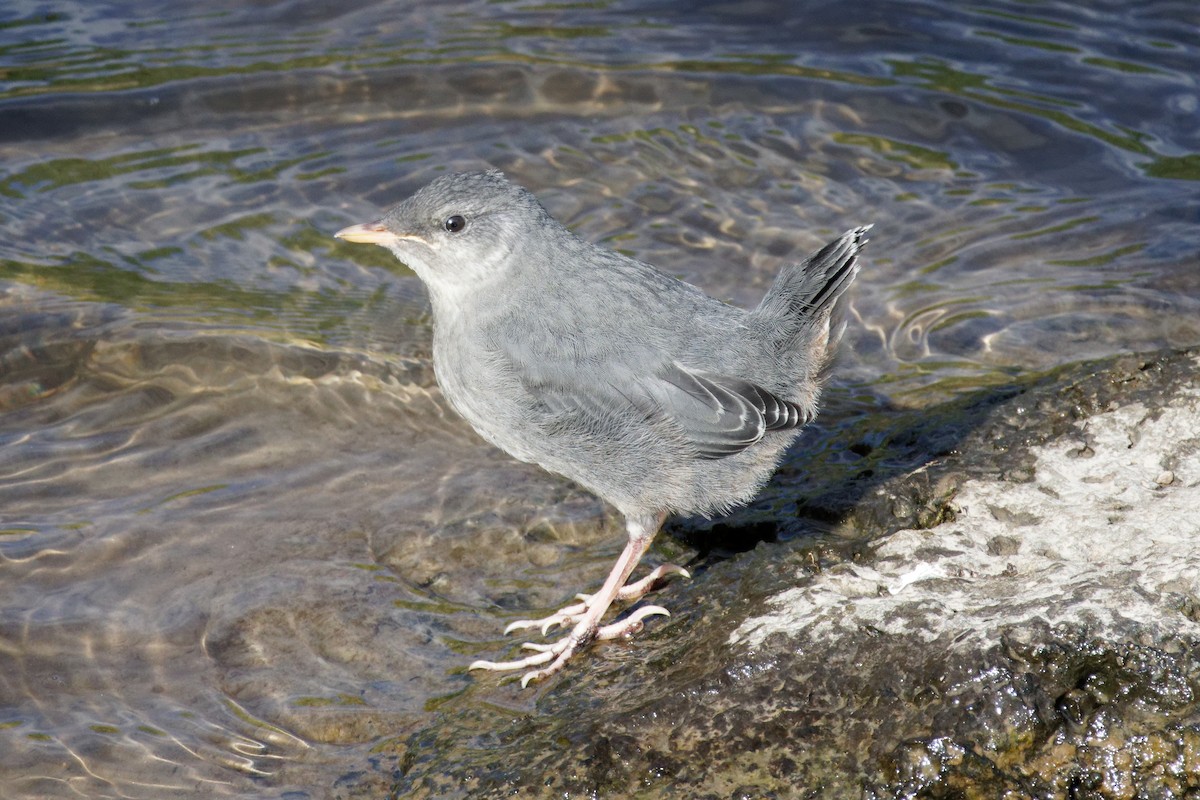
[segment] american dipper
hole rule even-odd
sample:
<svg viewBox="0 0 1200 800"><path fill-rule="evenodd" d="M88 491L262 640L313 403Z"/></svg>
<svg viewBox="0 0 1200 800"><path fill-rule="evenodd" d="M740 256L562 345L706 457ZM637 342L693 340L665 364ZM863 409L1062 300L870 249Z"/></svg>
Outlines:
<svg viewBox="0 0 1200 800"><path fill-rule="evenodd" d="M582 240L555 221L532 194L495 171L441 176L384 214L378 221L343 228L337 238L387 247L424 281L433 310L433 366L446 398L483 438L515 457L570 478L616 507L625 517L629 541L600 590L544 619L513 622L505 631L573 625L569 634L551 645L525 644L536 654L509 662L475 661L469 669L508 670L542 667L523 675L522 686L558 672L578 650L594 640L627 636L639 631L646 616L669 613L659 606L640 607L623 619L600 626L612 602L639 600L663 575L688 573L672 563L660 566L643 579L626 583L668 514L716 514L749 501L766 482L803 425L811 421L842 327L830 320L835 303L855 277L867 227L850 230L801 263L784 268L756 310L748 311L722 303L646 264Z"/></svg>

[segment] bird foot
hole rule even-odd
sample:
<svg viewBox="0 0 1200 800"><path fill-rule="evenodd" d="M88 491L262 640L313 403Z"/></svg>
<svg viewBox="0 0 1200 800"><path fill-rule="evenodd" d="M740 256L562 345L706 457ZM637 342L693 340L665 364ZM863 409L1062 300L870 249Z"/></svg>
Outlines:
<svg viewBox="0 0 1200 800"><path fill-rule="evenodd" d="M635 610L626 617L599 628L589 619L581 619L567 636L553 644L523 643L522 648L537 651L534 655L512 661L498 662L479 660L472 663L467 670L481 669L491 671L519 670L549 664L543 668L529 672L522 676L521 685L523 689L531 682L544 679L560 671L579 649L592 641L607 640L632 636L644 629L644 621L647 617L657 615L671 616L668 610L659 606L644 606Z"/></svg>
<svg viewBox="0 0 1200 800"><path fill-rule="evenodd" d="M674 564L667 563L660 565L654 569L645 577L635 582L631 582L618 591L616 599L627 601L634 601L641 598L658 584L665 576L673 574L686 578L691 578L690 572L686 569Z"/></svg>
<svg viewBox="0 0 1200 800"><path fill-rule="evenodd" d="M534 655L506 662L475 661L467 669L502 670L519 670L540 667L525 674L520 681L523 688L533 681L548 677L561 670L575 653L593 641L630 636L642 629L644 619L653 615L669 615L666 609L656 606L637 608L624 618L602 627L599 622L616 599L631 600L639 598L652 588L656 581L668 574L689 575L683 568L669 564L658 567L642 580L627 584L630 574L648 547L664 516L659 513L652 516L627 518L629 541L598 591L591 595L578 595L579 601L542 620L515 622L508 626L507 631L541 626L543 632L556 625L574 624L570 633L558 642L546 645L526 643L523 648L536 651Z"/></svg>
<svg viewBox="0 0 1200 800"><path fill-rule="evenodd" d="M506 635L515 631L535 628L539 628L543 637L551 629L560 625L564 627L577 624L585 617L591 608L595 595L579 594L575 597L580 602L567 606L544 618L531 620L518 620L509 624L504 631ZM675 574L689 579L690 574L686 569L677 565L668 563L658 566L642 579L625 585L617 593L615 599L625 601L636 601L645 595L665 576Z"/></svg>
<svg viewBox="0 0 1200 800"><path fill-rule="evenodd" d="M511 623L505 628L504 633L506 635L515 631L536 628L540 628L543 637L552 628L559 625L566 626L576 624L585 616L589 608L587 601L591 599L590 595L576 595L581 602L565 607L542 619L518 620Z"/></svg>

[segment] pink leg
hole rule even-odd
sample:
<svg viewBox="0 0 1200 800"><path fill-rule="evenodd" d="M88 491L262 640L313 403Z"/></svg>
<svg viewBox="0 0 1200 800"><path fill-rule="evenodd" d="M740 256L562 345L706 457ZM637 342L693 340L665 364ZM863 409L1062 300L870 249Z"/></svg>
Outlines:
<svg viewBox="0 0 1200 800"><path fill-rule="evenodd" d="M536 654L523 659L505 662L475 661L468 669L503 670L516 670L550 664L542 669L527 673L522 679L522 687L535 680L543 679L561 670L574 653L595 639L611 639L632 634L641 629L645 617L657 614L669 615L665 608L649 606L638 609L626 618L603 627L598 624L615 599L622 596L623 590L633 587L627 597L640 596L648 590L653 581L642 580L626 588L627 580L652 541L666 514L660 514L653 517L627 519L629 541L600 590L586 599L575 614L577 605L566 608L559 615L577 620L571 632L561 640L551 645L526 644L524 648L538 650Z"/></svg>

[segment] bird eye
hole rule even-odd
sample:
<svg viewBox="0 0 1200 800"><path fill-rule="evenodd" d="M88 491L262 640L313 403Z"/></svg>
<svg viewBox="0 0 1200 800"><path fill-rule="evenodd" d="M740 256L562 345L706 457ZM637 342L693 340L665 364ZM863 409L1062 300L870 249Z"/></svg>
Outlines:
<svg viewBox="0 0 1200 800"><path fill-rule="evenodd" d="M466 225L466 220L463 216L455 214L449 217L444 221L443 225L445 230L452 233L456 233L462 231Z"/></svg>

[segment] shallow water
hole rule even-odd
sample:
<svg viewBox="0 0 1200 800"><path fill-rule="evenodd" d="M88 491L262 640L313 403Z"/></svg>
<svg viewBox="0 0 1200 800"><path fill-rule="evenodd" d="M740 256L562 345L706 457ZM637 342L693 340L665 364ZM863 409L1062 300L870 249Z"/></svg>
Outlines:
<svg viewBox="0 0 1200 800"><path fill-rule="evenodd" d="M623 542L618 517L584 491L489 449L447 409L431 377L427 310L419 281L382 250L333 241L335 229L368 219L442 171L497 166L538 193L553 213L588 238L631 253L737 304L755 304L778 268L852 225L875 223L824 425L885 402L915 406L1083 358L1200 343L1200 99L1195 4L861 3L854 7L753 2L343 4L299 1L270 4L10 3L0 13L0 774L7 796L321 796L374 771L386 785L386 761L438 714L484 705L500 716L538 713L534 701L463 673L465 663L507 653L502 625L530 610L551 609L600 580ZM665 537L656 558L682 546Z"/></svg>

